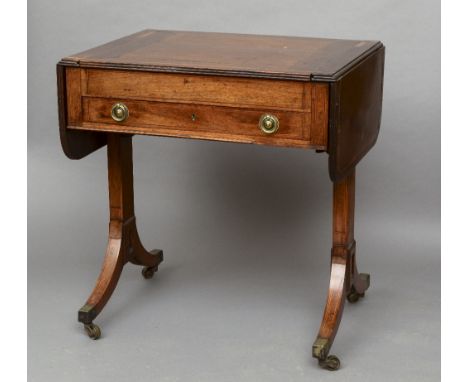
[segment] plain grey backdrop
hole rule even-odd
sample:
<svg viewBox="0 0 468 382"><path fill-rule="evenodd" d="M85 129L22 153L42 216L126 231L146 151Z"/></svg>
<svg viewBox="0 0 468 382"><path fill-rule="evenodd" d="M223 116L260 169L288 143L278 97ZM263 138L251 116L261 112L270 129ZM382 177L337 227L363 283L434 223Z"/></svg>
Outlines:
<svg viewBox="0 0 468 382"><path fill-rule="evenodd" d="M28 59L28 204L28 293L29 381L358 381L439 381L440 370L440 3L434 0L252 1L203 1L42 0L29 2ZM140 235L146 248L164 248L165 260L153 281L142 280L139 267L127 265L112 299L96 321L104 332L100 341L89 340L76 320L76 312L86 300L100 269L106 243L108 218L106 155L104 148L80 161L71 161L62 154L58 134L55 65L60 58L146 28L269 34L381 40L387 46L383 117L379 142L357 168L356 235L360 271L371 273L371 287L362 302L346 306L341 327L331 352L341 357L342 369L334 374L320 369L311 357L311 347L320 323L327 291L331 234L331 185L327 172L327 156L313 151L164 138L134 137L134 165L136 212Z"/></svg>

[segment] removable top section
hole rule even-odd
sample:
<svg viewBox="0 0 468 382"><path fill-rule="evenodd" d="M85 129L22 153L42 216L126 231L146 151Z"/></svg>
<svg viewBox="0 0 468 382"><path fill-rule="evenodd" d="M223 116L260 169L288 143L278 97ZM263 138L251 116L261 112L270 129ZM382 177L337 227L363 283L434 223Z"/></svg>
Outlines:
<svg viewBox="0 0 468 382"><path fill-rule="evenodd" d="M170 72L247 77L258 77L307 81L311 80L334 81L358 62L383 45L377 41L365 41L296 37L268 36L199 32L145 30L137 33L62 59L61 64L84 67L124 69L163 72Z"/></svg>

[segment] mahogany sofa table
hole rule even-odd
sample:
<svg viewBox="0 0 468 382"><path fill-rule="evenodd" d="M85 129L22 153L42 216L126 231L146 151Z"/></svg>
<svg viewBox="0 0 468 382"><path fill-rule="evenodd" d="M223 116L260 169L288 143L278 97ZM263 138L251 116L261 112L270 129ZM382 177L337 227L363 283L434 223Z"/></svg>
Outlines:
<svg viewBox="0 0 468 382"><path fill-rule="evenodd" d="M331 370L339 369L340 361L329 352L340 323L345 300L356 303L369 287L369 275L357 272L354 232L355 166L377 141L381 117L384 62L384 46L379 41L367 41L191 32L145 30L61 60L57 67L60 138L64 152L70 159L80 159L107 144L110 215L108 243L102 270L96 285L85 305L78 311L78 320L83 323L90 337L96 339L100 337L100 328L92 322L105 306L115 288L124 265L128 262L143 266L143 276L150 279L164 258L161 250L145 251L137 233L134 211L132 149L132 135L180 137L311 149L329 154L329 173L333 186L333 244L331 252L331 272L329 290L322 322L311 352L322 367Z"/></svg>

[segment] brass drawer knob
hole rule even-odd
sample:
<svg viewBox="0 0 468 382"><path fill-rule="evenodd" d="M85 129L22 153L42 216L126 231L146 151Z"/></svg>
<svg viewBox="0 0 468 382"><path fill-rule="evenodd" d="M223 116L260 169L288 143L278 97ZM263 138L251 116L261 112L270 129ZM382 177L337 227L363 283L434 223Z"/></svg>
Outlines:
<svg viewBox="0 0 468 382"><path fill-rule="evenodd" d="M111 112L111 116L114 120L118 122L122 122L126 120L127 119L129 115L129 111L127 107L124 103L117 103L112 106Z"/></svg>
<svg viewBox="0 0 468 382"><path fill-rule="evenodd" d="M264 133L268 134L272 134L279 130L279 121L277 117L271 114L263 114L260 118L259 123L259 127Z"/></svg>

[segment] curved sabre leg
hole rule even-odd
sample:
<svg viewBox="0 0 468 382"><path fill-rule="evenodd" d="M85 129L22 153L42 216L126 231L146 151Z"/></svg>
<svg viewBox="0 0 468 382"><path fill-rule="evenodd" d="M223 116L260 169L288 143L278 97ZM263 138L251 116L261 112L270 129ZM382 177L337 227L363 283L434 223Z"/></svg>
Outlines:
<svg viewBox="0 0 468 382"><path fill-rule="evenodd" d="M321 367L331 370L337 370L340 366L340 362L337 356L328 355L339 327L343 311L346 294L346 281L348 276L348 272L346 259L339 254L339 250L334 248L332 258L330 281L327 299L322 321L317 338L314 343L312 352L313 357L317 358Z"/></svg>
<svg viewBox="0 0 468 382"><path fill-rule="evenodd" d="M136 265L143 265L142 274L145 279L149 279L153 277L155 273L158 269L159 264L163 261L163 251L158 249L147 251L142 244L139 237L138 233L136 229L136 225L134 223L134 230L133 228L130 235L132 256L130 262Z"/></svg>
<svg viewBox="0 0 468 382"><path fill-rule="evenodd" d="M366 273L359 273L357 269L356 263L355 246L351 255L352 258L351 263L351 275L350 288L347 295L347 299L350 303L354 303L365 296L365 291L369 288L370 284L370 275Z"/></svg>
<svg viewBox="0 0 468 382"><path fill-rule="evenodd" d="M78 321L82 322L90 338L97 339L101 336L100 328L92 322L102 310L110 298L116 286L121 274L125 261L125 252L123 246L121 235L114 238L110 235L102 268L94 289L91 294L86 303L78 312ZM115 223L110 225L110 231L122 231L121 224Z"/></svg>
<svg viewBox="0 0 468 382"><path fill-rule="evenodd" d="M370 275L366 273L359 273L355 267L356 270L352 278L352 284L350 290L347 295L348 302L353 303L357 302L361 298L365 297L365 291L369 288L370 284Z"/></svg>
<svg viewBox="0 0 468 382"><path fill-rule="evenodd" d="M354 228L355 173L354 169L344 180L334 183L333 190L333 246L332 250L330 282L327 300L322 321L317 338L313 346L312 355L319 360L319 365L329 370L336 370L341 366L338 357L328 354L332 345L340 324L346 298L352 302L362 297L369 286L370 276L366 274L361 274L357 272L355 251Z"/></svg>

